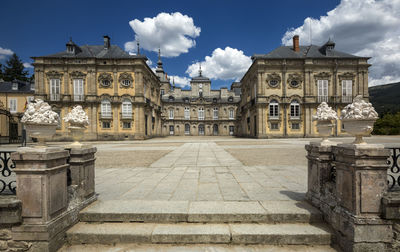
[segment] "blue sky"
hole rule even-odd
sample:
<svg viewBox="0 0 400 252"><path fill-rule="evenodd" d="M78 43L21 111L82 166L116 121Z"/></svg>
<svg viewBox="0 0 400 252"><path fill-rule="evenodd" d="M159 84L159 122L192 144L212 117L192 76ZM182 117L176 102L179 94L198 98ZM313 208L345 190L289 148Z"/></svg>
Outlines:
<svg viewBox="0 0 400 252"><path fill-rule="evenodd" d="M366 0L370 5L366 6L355 0L302 0L258 1L106 1L71 1L15 1L3 0L1 4L2 14L0 18L0 62L4 62L10 51L17 53L24 62L31 63L30 56L41 56L65 50L65 45L70 36L77 45L88 44L102 44L102 35L110 35L112 43L128 50L127 42L135 40L135 35L140 34L139 29L146 30L152 20L159 24L158 31L166 26L164 37L157 38L157 34L148 34L139 39L142 47L149 48L141 51L153 62L153 68L157 60L156 46L163 46L162 41L169 40L164 46L176 50L187 49L187 52L174 52L162 49L162 54L171 54L163 58L164 68L169 76L175 76L177 82L184 86L186 81L197 72L195 62L202 62L205 75L211 75L213 87L228 86L236 79L240 79L249 63L249 57L255 53L267 53L284 43L288 43L288 38L292 36L293 30L300 35L301 43L308 44L309 40L306 18L311 17L313 24L313 43L318 44L327 40L329 36L343 40L342 45L336 41L340 50L352 53L368 53L365 47L355 46L340 36L345 29L358 29L361 17L355 17L347 23L335 20L346 14L349 4L356 5L362 10L376 9L376 1ZM188 28L181 34L172 27L167 27L170 23L163 23L161 13L165 13L166 17L179 23L183 21L193 21L185 24ZM395 0L384 0L388 6L377 16L377 23L380 14L387 16L390 8L397 4ZM381 70L375 79L381 79L386 76L393 77L385 80L393 80L399 76ZM131 20L136 20L136 30L129 24ZM336 9L337 15L330 16L328 12ZM390 20L381 26L390 29ZM323 16L327 18L331 25L325 23ZM145 18L149 18L149 23L144 22ZM188 40L182 42L182 36ZM396 18L397 13L390 13ZM372 29L383 29L378 26ZM323 30L323 25L329 28ZM384 43L380 40L375 43ZM358 44L365 43L360 40ZM336 25L333 30L332 25Z"/></svg>

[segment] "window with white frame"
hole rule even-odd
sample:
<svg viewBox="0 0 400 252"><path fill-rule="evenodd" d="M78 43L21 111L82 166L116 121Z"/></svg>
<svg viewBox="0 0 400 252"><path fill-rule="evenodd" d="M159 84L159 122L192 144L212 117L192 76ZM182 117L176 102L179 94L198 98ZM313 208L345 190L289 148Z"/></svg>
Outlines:
<svg viewBox="0 0 400 252"><path fill-rule="evenodd" d="M213 111L213 118L214 120L218 119L218 108L214 108Z"/></svg>
<svg viewBox="0 0 400 252"><path fill-rule="evenodd" d="M190 108L189 107L185 107L184 112L184 118L186 119L190 119Z"/></svg>
<svg viewBox="0 0 400 252"><path fill-rule="evenodd" d="M290 105L290 117L293 119L299 119L300 117L300 105L298 101L297 100L293 100Z"/></svg>
<svg viewBox="0 0 400 252"><path fill-rule="evenodd" d="M13 82L12 85L12 90L18 90L18 82Z"/></svg>
<svg viewBox="0 0 400 252"><path fill-rule="evenodd" d="M234 133L234 126L229 126L229 135L233 135Z"/></svg>
<svg viewBox="0 0 400 252"><path fill-rule="evenodd" d="M106 129L110 129L111 127L111 123L109 121L106 121L102 122L102 128Z"/></svg>
<svg viewBox="0 0 400 252"><path fill-rule="evenodd" d="M174 119L174 110L175 109L171 108L169 110L169 119Z"/></svg>
<svg viewBox="0 0 400 252"><path fill-rule="evenodd" d="M104 118L111 118L111 105L110 101L106 100L103 100L101 103L101 116Z"/></svg>
<svg viewBox="0 0 400 252"><path fill-rule="evenodd" d="M198 119L200 120L204 120L204 108L199 108L198 111Z"/></svg>
<svg viewBox="0 0 400 252"><path fill-rule="evenodd" d="M50 82L50 100L53 101L59 101L60 99L60 79L51 79Z"/></svg>
<svg viewBox="0 0 400 252"><path fill-rule="evenodd" d="M127 100L124 100L122 103L122 118L132 118L132 105L131 101Z"/></svg>
<svg viewBox="0 0 400 252"><path fill-rule="evenodd" d="M83 79L73 79L74 93L74 101L83 101L84 96Z"/></svg>
<svg viewBox="0 0 400 252"><path fill-rule="evenodd" d="M17 99L13 98L12 98L10 99L9 100L9 109L10 113L17 113Z"/></svg>
<svg viewBox="0 0 400 252"><path fill-rule="evenodd" d="M229 111L229 119L234 119L234 109L231 108Z"/></svg>
<svg viewBox="0 0 400 252"><path fill-rule="evenodd" d="M317 85L318 83L318 102L328 102L328 80L318 80Z"/></svg>
<svg viewBox="0 0 400 252"><path fill-rule="evenodd" d="M346 102L351 103L352 101L352 80L342 80L342 102Z"/></svg>
<svg viewBox="0 0 400 252"><path fill-rule="evenodd" d="M269 117L272 118L276 119L279 118L279 105L277 101L276 100L272 100L269 105Z"/></svg>

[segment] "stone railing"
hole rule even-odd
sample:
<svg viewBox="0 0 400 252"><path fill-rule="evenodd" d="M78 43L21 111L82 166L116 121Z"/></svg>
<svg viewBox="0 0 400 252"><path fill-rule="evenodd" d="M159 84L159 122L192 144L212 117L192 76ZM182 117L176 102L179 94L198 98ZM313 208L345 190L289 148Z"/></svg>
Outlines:
<svg viewBox="0 0 400 252"><path fill-rule="evenodd" d="M16 175L16 196L0 196L0 250L13 251L56 251L65 243L65 231L78 221L78 212L96 199L94 177L96 147L82 146L80 148L70 147L65 148L61 147L28 147L20 148L11 154L11 158L17 166L13 169Z"/></svg>
<svg viewBox="0 0 400 252"><path fill-rule="evenodd" d="M389 199L383 201L388 190L387 180L388 162L390 152L381 145L361 144L342 144L322 145L318 143L311 143L306 145L308 164L308 186L307 197L310 202L322 212L325 220L333 229L337 242L343 251L392 251L397 242L394 238L395 223L385 216L384 209L391 203L400 205L400 196L397 200ZM396 215L400 220L400 214Z"/></svg>

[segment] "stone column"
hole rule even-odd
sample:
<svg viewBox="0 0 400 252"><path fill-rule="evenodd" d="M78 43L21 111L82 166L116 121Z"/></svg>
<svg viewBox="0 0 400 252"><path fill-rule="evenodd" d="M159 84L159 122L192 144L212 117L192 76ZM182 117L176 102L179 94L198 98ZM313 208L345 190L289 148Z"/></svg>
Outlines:
<svg viewBox="0 0 400 252"><path fill-rule="evenodd" d="M336 212L336 223L332 224L333 227L337 232L339 244L345 251L385 251L386 245L392 241L392 227L390 223L380 217L382 210L382 199L383 195L387 190L387 175L389 151L381 145L358 144L346 145L344 144L332 147L332 151L335 158L333 162L336 167L336 201L337 205Z"/></svg>
<svg viewBox="0 0 400 252"><path fill-rule="evenodd" d="M315 206L320 207L321 197L323 197L325 189L329 182L332 182L332 176L331 172L332 164L332 145L321 145L321 143L313 142L305 146L307 151L308 167L308 188L306 196L309 201ZM331 187L334 187L334 184L332 183Z"/></svg>
<svg viewBox="0 0 400 252"><path fill-rule="evenodd" d="M95 192L95 154L98 150L94 147L87 146L83 146L80 148L66 148L70 154L70 159L69 159L71 178L71 185L75 185L77 193L79 198L83 199L87 199L93 196Z"/></svg>

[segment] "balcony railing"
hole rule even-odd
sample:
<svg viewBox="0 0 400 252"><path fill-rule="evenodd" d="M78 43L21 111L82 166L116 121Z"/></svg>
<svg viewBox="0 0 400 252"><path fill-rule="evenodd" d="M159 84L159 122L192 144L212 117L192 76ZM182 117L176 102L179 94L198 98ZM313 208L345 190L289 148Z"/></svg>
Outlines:
<svg viewBox="0 0 400 252"><path fill-rule="evenodd" d="M342 96L342 102L345 103L352 103L352 96Z"/></svg>
<svg viewBox="0 0 400 252"><path fill-rule="evenodd" d="M290 119L293 120L300 120L300 116L290 116Z"/></svg>
<svg viewBox="0 0 400 252"><path fill-rule="evenodd" d="M328 102L328 96L319 96L317 97L318 103L324 102Z"/></svg>
<svg viewBox="0 0 400 252"><path fill-rule="evenodd" d="M84 95L74 95L73 98L74 101L84 101Z"/></svg>
<svg viewBox="0 0 400 252"><path fill-rule="evenodd" d="M279 120L279 115L269 115L269 119L272 120Z"/></svg>
<svg viewBox="0 0 400 252"><path fill-rule="evenodd" d="M50 94L50 101L60 101L60 94Z"/></svg>
<svg viewBox="0 0 400 252"><path fill-rule="evenodd" d="M112 112L101 112L100 114L100 118L103 119L111 119L112 117Z"/></svg>
<svg viewBox="0 0 400 252"><path fill-rule="evenodd" d="M122 113L121 115L122 119L132 119L133 116L132 113Z"/></svg>

